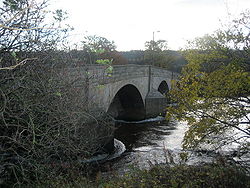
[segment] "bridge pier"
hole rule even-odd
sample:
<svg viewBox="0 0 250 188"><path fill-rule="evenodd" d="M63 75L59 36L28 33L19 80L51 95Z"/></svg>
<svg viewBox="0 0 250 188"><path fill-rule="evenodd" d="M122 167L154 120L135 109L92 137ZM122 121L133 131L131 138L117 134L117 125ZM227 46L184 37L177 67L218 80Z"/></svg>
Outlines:
<svg viewBox="0 0 250 188"><path fill-rule="evenodd" d="M145 99L145 104L146 118L148 118L155 117L160 115L164 116L166 111L166 107L168 103L168 99L162 94L159 91L155 90L151 90L147 95Z"/></svg>

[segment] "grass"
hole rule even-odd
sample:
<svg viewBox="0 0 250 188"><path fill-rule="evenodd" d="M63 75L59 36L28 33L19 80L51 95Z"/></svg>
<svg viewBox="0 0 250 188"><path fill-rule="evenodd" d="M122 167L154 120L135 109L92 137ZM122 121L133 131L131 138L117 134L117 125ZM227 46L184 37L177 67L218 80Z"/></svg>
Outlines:
<svg viewBox="0 0 250 188"><path fill-rule="evenodd" d="M143 170L137 169L121 177L117 176L108 179L106 178L97 177L94 181L83 177L79 177L72 181L67 182L63 179L51 180L36 186L39 188L51 187L52 188L108 188L163 188L167 187L172 188L198 188L202 187L207 188L246 188L250 187L250 176L245 173L241 168L234 166L217 164L215 163L213 164L206 164L197 166L179 165L175 165L171 167L167 165L157 165L153 167L149 170Z"/></svg>

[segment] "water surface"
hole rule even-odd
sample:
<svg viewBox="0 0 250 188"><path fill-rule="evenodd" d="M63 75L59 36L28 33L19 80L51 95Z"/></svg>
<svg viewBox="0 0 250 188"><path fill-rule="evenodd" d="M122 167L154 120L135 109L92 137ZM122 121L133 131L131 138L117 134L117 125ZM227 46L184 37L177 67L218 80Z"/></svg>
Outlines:
<svg viewBox="0 0 250 188"><path fill-rule="evenodd" d="M183 152L182 147L182 143L185 132L188 128L186 122L171 121L169 122L165 121L163 117L156 117L158 118L149 119L137 122L133 122L117 121L116 124L117 128L114 135L117 140L121 141L124 145L119 148L125 147L122 154L116 155L116 158L112 157L112 160L107 161L104 165L109 167L104 169L104 171L110 171L116 174L123 174L131 169L131 167L145 168L149 168L153 164L157 164L166 163L166 149L170 152L174 159L175 163L179 163L180 159L179 154ZM208 152L195 152L187 151L189 155L189 159L186 163L191 165L203 163L212 162L216 160L217 152L227 152L230 150L227 148L236 148L231 146L224 148L224 150ZM250 158L248 155L248 159Z"/></svg>

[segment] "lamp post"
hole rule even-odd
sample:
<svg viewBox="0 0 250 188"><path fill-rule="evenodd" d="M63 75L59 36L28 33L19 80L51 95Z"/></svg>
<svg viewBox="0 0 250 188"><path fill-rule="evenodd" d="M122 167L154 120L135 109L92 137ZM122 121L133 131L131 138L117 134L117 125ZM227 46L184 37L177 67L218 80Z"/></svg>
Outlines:
<svg viewBox="0 0 250 188"><path fill-rule="evenodd" d="M155 36L155 32L159 33L161 31L153 31L153 44L152 45L153 55L152 62L153 60L152 65L154 65L154 57L155 45L155 41L154 40Z"/></svg>
<svg viewBox="0 0 250 188"><path fill-rule="evenodd" d="M161 32L159 31L153 31L153 38L152 49L153 55L152 53L153 57L152 55L152 61L151 65L148 66L149 70L148 68L148 93L150 93L151 87L151 78L152 80L151 76L152 78L151 73L151 66L154 66L154 53L155 47L154 38L155 32Z"/></svg>

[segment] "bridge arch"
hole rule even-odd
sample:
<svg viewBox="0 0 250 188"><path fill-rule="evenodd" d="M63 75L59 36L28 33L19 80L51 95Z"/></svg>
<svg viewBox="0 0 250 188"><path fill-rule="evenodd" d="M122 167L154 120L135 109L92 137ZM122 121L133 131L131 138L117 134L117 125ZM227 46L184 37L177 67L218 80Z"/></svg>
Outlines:
<svg viewBox="0 0 250 188"><path fill-rule="evenodd" d="M137 120L141 120L145 118L145 109L143 99L141 94L137 87L131 84L128 84L120 88L112 100L111 104L109 105L108 112L111 115L116 119L129 120L127 121Z"/></svg>
<svg viewBox="0 0 250 188"><path fill-rule="evenodd" d="M157 90L163 95L167 94L169 91L169 87L166 81L164 80L163 80L158 87L158 89Z"/></svg>

